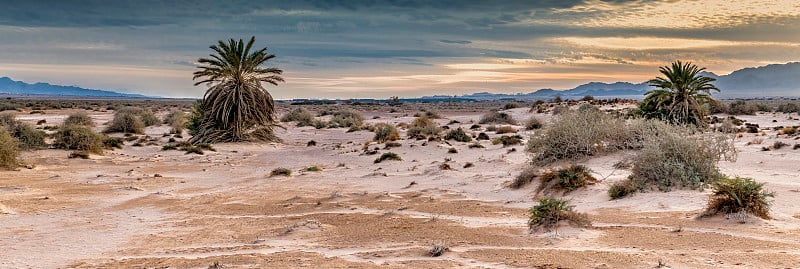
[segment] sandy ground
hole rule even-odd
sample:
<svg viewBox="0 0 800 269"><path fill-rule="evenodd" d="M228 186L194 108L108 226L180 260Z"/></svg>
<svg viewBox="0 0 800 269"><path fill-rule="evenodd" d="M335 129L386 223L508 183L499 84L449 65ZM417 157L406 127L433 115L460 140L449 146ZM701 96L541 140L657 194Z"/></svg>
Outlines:
<svg viewBox="0 0 800 269"><path fill-rule="evenodd" d="M398 153L404 160L373 163L377 155L363 155L362 147L374 134L366 131L347 133L345 129L296 128L287 123L288 129L277 131L284 144L221 144L202 155L160 150L168 138L160 136L168 129L164 126L147 128L148 135L159 138L158 145L120 149L87 159L67 159L68 151L44 150L23 153L21 159L33 168L0 172L0 268L216 268L325 268L652 268L660 265L665 268L800 268L800 162L800 151L791 148L800 141L770 130L760 134L745 134L737 140L738 161L719 163L724 174L754 177L776 193L771 220L749 218L744 225L723 217L695 220L707 203L710 190L639 193L629 198L609 201L606 191L611 184L626 177L629 171L612 168L614 164L632 153L623 152L584 161L602 182L567 194L578 211L588 213L594 225L588 228L559 227L556 231L532 233L527 228L528 208L534 205L535 184L514 191L505 186L525 167L528 159L523 146L505 147L481 141L485 148L468 149L468 143L401 140L399 148L385 149L381 143L369 147ZM766 127L800 124L797 115L767 114L739 117ZM436 120L443 125L454 119L467 129L483 112L439 111L447 118ZM409 122L414 118L404 113L367 112L368 122ZM68 111L47 111L45 115L19 115L22 120L33 122L46 118L49 125L57 124ZM529 113L526 107L509 111L521 122L534 115L548 121L551 116ZM430 257L427 253L435 243L450 248L442 257ZM761 151L779 139L791 145L780 150ZM269 176L277 166L292 169L292 176ZM98 124L110 120L111 113L91 112ZM318 172L303 171L313 165L323 168ZM315 140L318 145L307 147L308 140ZM446 162L453 170L439 169ZM453 146L459 153L446 153ZM520 131L526 139L531 131Z"/></svg>

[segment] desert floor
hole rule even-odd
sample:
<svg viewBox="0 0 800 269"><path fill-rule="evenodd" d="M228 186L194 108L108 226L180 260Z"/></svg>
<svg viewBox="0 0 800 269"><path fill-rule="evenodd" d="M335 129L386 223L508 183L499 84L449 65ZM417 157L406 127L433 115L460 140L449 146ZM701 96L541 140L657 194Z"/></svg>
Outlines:
<svg viewBox="0 0 800 269"><path fill-rule="evenodd" d="M202 155L160 150L169 137L162 137L168 126L148 127L147 134L159 140L155 145L132 147L128 141L125 147L86 159L67 159L68 151L49 149L21 153L21 160L30 167L0 173L0 268L237 268L651 268L659 266L677 268L800 268L800 150L791 149L799 140L779 134L768 127L800 124L797 114L764 113L738 117L761 125L764 134L745 134L736 140L738 161L719 163L723 173L754 178L776 193L770 221L749 217L744 224L723 216L701 219L694 218L706 207L710 191L686 190L640 193L628 198L610 201L606 192L611 183L624 179L630 172L613 166L632 152L622 152L583 161L602 182L567 194L578 211L588 213L594 225L588 228L562 226L552 231L529 232L527 209L536 204L534 197L535 183L515 191L505 186L529 163L524 145L505 147L481 140L485 148L468 148L469 143L408 140L401 127L401 147L388 149L374 142L368 147L398 153L404 160L373 163L377 155L364 155L361 147L375 135L367 130L347 133L345 129L318 129L288 125L277 131L284 143L262 144L238 143L214 145L216 152L207 151ZM453 119L462 122L448 126L469 128L486 111L439 110L445 118L436 121L444 126ZM413 121L413 113L386 111L364 111L368 123ZM71 110L47 110L45 114L20 114L18 118L33 123L42 118L56 126ZM547 122L552 116L517 108L508 111L521 123L533 115ZM435 243L450 248L443 256L433 258L427 254ZM98 124L110 120L113 112L90 112ZM269 176L278 166L292 169L292 176ZM779 140L791 145L780 149L761 151ZM515 125L526 139L532 132ZM322 171L310 172L305 168L317 165ZM307 146L308 140L316 140L317 146ZM452 146L459 153L447 153ZM440 169L446 163L453 169Z"/></svg>

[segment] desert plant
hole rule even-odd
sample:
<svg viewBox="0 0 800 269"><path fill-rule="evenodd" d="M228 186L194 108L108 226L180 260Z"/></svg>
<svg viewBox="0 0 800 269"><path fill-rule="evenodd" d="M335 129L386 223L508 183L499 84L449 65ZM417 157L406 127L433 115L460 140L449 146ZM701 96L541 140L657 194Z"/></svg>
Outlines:
<svg viewBox="0 0 800 269"><path fill-rule="evenodd" d="M480 124L508 124L515 125L516 122L511 115L503 112L492 111L484 115L483 115L479 121Z"/></svg>
<svg viewBox="0 0 800 269"><path fill-rule="evenodd" d="M62 125L54 136L54 141L53 145L55 148L89 152L97 154L102 154L103 150L103 135L94 132L90 127L81 125Z"/></svg>
<svg viewBox="0 0 800 269"><path fill-rule="evenodd" d="M746 101L742 100L738 100L729 104L728 108L726 112L729 114L734 115L754 115L757 109L755 105L748 104Z"/></svg>
<svg viewBox="0 0 800 269"><path fill-rule="evenodd" d="M401 161L402 159L399 155L393 152L385 152L378 158L373 162L375 163L379 163L385 160L390 160Z"/></svg>
<svg viewBox="0 0 800 269"><path fill-rule="evenodd" d="M684 63L677 61L670 66L662 66L659 70L666 77L658 77L649 81L649 85L658 88L647 92L645 98L640 107L644 116L666 120L673 123L701 125L705 123L705 118L708 113L705 106L716 102L711 96L711 91L720 91L712 84L716 79L701 74L705 69L690 63Z"/></svg>
<svg viewBox="0 0 800 269"><path fill-rule="evenodd" d="M145 127L153 126L157 125L162 122L157 118L153 112L149 110L145 110L138 115L140 118Z"/></svg>
<svg viewBox="0 0 800 269"><path fill-rule="evenodd" d="M5 128L0 128L0 168L9 169L15 169L18 165L18 160L17 160L19 152L18 149L18 143L16 139L9 134Z"/></svg>
<svg viewBox="0 0 800 269"><path fill-rule="evenodd" d="M352 109L341 109L332 113L333 117L329 123L329 127L334 128L350 128L355 127L357 128L362 126L364 119L360 112Z"/></svg>
<svg viewBox="0 0 800 269"><path fill-rule="evenodd" d="M519 103L515 102L511 102L504 104L503 109L504 110L513 109L521 107L521 105Z"/></svg>
<svg viewBox="0 0 800 269"><path fill-rule="evenodd" d="M509 185L510 188L514 189L518 189L532 182L539 177L538 170L537 168L532 166L527 166L521 173L515 177Z"/></svg>
<svg viewBox="0 0 800 269"><path fill-rule="evenodd" d="M400 139L399 134L397 130L393 125L385 123L379 123L374 126L375 137L372 139L378 142L381 143L388 141L395 141Z"/></svg>
<svg viewBox="0 0 800 269"><path fill-rule="evenodd" d="M185 113L181 111L173 111L168 114L164 117L163 123L169 125L171 128L170 133L175 134L181 134L184 128L187 124L187 118Z"/></svg>
<svg viewBox="0 0 800 269"><path fill-rule="evenodd" d="M475 148L486 148L483 145L476 141L477 142L471 143L472 144L468 145L468 148L472 149Z"/></svg>
<svg viewBox="0 0 800 269"><path fill-rule="evenodd" d="M193 136L199 132L203 119L203 100L196 100L192 105L192 109L187 119L186 128L189 134Z"/></svg>
<svg viewBox="0 0 800 269"><path fill-rule="evenodd" d="M759 183L750 178L733 177L735 178L722 177L712 185L712 194L706 211L703 215L708 216L720 213L728 214L737 213L748 213L766 219L770 219L769 210L770 204L766 199L774 197L774 193L763 190L764 183Z"/></svg>
<svg viewBox="0 0 800 269"><path fill-rule="evenodd" d="M438 136L442 132L442 128L432 120L426 117L418 117L413 120L407 132L407 137L415 139L424 139L431 136Z"/></svg>
<svg viewBox="0 0 800 269"><path fill-rule="evenodd" d="M280 118L281 122L296 122L296 127L310 126L314 126L314 121L315 119L312 113L308 110L302 107L298 107L285 114Z"/></svg>
<svg viewBox="0 0 800 269"><path fill-rule="evenodd" d="M271 178L273 176L280 176L278 175L285 176L291 176L291 170L290 170L286 168L280 167L272 170L270 174Z"/></svg>
<svg viewBox="0 0 800 269"><path fill-rule="evenodd" d="M448 153L453 154L458 153L458 150L455 148L449 148L447 152Z"/></svg>
<svg viewBox="0 0 800 269"><path fill-rule="evenodd" d="M19 148L23 150L34 149L38 149L48 147L45 141L46 133L40 130L38 130L31 125L23 122L19 122L14 126L12 136L18 140L19 144Z"/></svg>
<svg viewBox="0 0 800 269"><path fill-rule="evenodd" d="M208 58L201 58L197 61L202 64L194 74L193 79L202 79L194 85L206 84L210 86L205 93L203 100L202 121L197 132L190 140L191 144L241 141L275 139L272 129L276 121L274 101L269 92L262 86L262 82L276 85L280 82L284 81L281 75L283 71L277 68L260 66L276 56L266 53L267 47L250 52L256 39L252 37L246 44L242 39L237 40L231 39L226 43L221 40L217 44L209 47L218 54L213 54Z"/></svg>
<svg viewBox="0 0 800 269"><path fill-rule="evenodd" d="M76 124L77 125L94 126L94 123L92 119L87 113L82 111L79 111L71 114L65 119L63 124L68 125Z"/></svg>
<svg viewBox="0 0 800 269"><path fill-rule="evenodd" d="M472 140L470 136L465 133L463 129L459 127L459 128L450 131L445 135L444 139L447 140L453 140L461 142L469 142Z"/></svg>
<svg viewBox="0 0 800 269"><path fill-rule="evenodd" d="M139 117L136 116L136 114L128 112L121 110L116 110L114 117L104 131L106 133L115 133L119 132L126 133L133 133L140 134L144 133L144 124Z"/></svg>
<svg viewBox="0 0 800 269"><path fill-rule="evenodd" d="M496 134L517 133L517 129L511 126L500 126L495 129Z"/></svg>
<svg viewBox="0 0 800 269"><path fill-rule="evenodd" d="M429 250L428 254L433 257L438 257L442 255L447 251L450 249L443 244L441 243L437 243L432 246L431 250Z"/></svg>
<svg viewBox="0 0 800 269"><path fill-rule="evenodd" d="M789 135L789 136L793 135L797 133L797 128L793 126L788 126L783 128L782 127L781 133L786 134L784 135Z"/></svg>
<svg viewBox="0 0 800 269"><path fill-rule="evenodd" d="M496 138L492 140L492 144L502 144L504 148L505 147L513 145L517 145L522 143L522 138L520 135L516 135L510 136L503 135L503 136Z"/></svg>
<svg viewBox="0 0 800 269"><path fill-rule="evenodd" d="M782 103L784 104L780 104L776 110L778 112L789 113L793 113L800 112L800 105L799 105L796 103Z"/></svg>
<svg viewBox="0 0 800 269"><path fill-rule="evenodd" d="M623 198L633 194L638 191L641 187L636 186L636 181L626 179L626 180L621 181L611 185L607 192L609 196L610 196L612 200L617 199Z"/></svg>
<svg viewBox="0 0 800 269"><path fill-rule="evenodd" d="M555 198L544 198L539 200L539 204L530 208L529 211L531 215L528 224L531 229L534 230L542 228L549 230L557 226L560 221L566 220L571 222L571 224L582 226L589 226L591 223L587 215L575 212L574 207L569 204L569 201Z"/></svg>
<svg viewBox="0 0 800 269"><path fill-rule="evenodd" d="M566 193L582 187L597 183L599 181L591 175L591 170L582 165L571 164L571 165L555 170L551 170L539 176L539 178L542 184L538 187L537 194L543 190L564 190Z"/></svg>
<svg viewBox="0 0 800 269"><path fill-rule="evenodd" d="M588 111L571 111L563 114L549 124L547 128L531 136L528 145L528 149L532 154L532 162L537 165L544 165L563 160L573 161L587 156L596 155L602 152L617 150L620 146L621 135L625 130L625 122L600 111L590 110Z"/></svg>
<svg viewBox="0 0 800 269"><path fill-rule="evenodd" d="M532 130L539 129L543 127L543 122L542 124L541 120L536 117L531 117L526 121L525 126L526 130Z"/></svg>
<svg viewBox="0 0 800 269"><path fill-rule="evenodd" d="M310 172L318 172L322 171L322 167L321 169L319 166L314 165L314 166L307 167L305 170L305 171Z"/></svg>

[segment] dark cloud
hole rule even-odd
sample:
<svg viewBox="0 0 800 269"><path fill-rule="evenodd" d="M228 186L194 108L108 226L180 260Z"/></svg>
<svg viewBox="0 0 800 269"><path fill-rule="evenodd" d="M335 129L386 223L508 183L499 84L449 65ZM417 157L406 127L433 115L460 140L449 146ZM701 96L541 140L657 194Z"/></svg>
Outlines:
<svg viewBox="0 0 800 269"><path fill-rule="evenodd" d="M441 39L443 40L439 40L439 42L450 44L470 44L473 42L466 40L451 40Z"/></svg>

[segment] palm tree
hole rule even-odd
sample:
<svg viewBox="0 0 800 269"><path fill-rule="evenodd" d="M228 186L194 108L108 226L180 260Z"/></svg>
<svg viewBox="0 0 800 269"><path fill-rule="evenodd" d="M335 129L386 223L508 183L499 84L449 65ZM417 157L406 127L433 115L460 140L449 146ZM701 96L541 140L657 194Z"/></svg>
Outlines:
<svg viewBox="0 0 800 269"><path fill-rule="evenodd" d="M268 83L274 85L284 81L280 75L283 71L277 68L260 66L267 61L274 58L274 54L266 54L267 47L250 52L256 38L252 37L246 44L242 39L237 40L231 39L226 43L221 40L217 44L209 47L218 54L211 54L209 58L201 58L197 61L202 64L194 74L193 80L202 79L194 85L209 84L202 103L202 120L197 132L190 140L192 144L257 140L267 141L276 139L272 133L272 128L277 122L273 99L269 92L261 84Z"/></svg>
<svg viewBox="0 0 800 269"><path fill-rule="evenodd" d="M701 68L689 62L675 61L671 66L662 66L659 70L665 77L658 77L648 81L648 85L659 88L647 92L645 98L640 107L646 117L657 117L678 124L687 124L704 125L708 105L717 103L711 96L712 91L720 92L717 87L712 84L716 79L699 74L706 69Z"/></svg>

